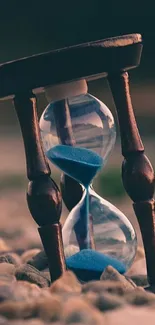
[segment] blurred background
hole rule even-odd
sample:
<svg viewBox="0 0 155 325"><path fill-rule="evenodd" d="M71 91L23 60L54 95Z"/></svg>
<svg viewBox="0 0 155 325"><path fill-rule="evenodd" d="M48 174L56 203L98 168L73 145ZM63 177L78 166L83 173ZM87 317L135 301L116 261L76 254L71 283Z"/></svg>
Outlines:
<svg viewBox="0 0 155 325"><path fill-rule="evenodd" d="M0 3L0 63L66 46L108 37L132 33L142 33L144 45L140 67L130 72L130 78L131 94L135 113L138 125L147 154L153 165L155 166L154 138L155 134L154 126L155 122L155 45L154 24L155 18L154 9L149 6L142 8L129 6L127 10L116 2L107 4L102 1L78 1L78 5L69 1L20 1L6 1ZM0 102L0 212L1 216L0 225L0 237L5 239L12 247L20 248L41 246L36 227L29 213L26 203L26 191L27 185L25 159L22 139L19 126L11 100ZM141 238L137 222L132 209L132 203L125 193L121 180L121 164L122 160L119 133L118 129L116 146L107 165L94 182L97 192L121 209L132 222L136 228L140 244ZM103 101L113 113L117 124L112 96L105 79L89 82L89 92ZM38 116L43 111L47 103L43 95L38 95ZM59 184L59 172L51 166L52 175ZM64 207L62 218L62 223L68 213Z"/></svg>

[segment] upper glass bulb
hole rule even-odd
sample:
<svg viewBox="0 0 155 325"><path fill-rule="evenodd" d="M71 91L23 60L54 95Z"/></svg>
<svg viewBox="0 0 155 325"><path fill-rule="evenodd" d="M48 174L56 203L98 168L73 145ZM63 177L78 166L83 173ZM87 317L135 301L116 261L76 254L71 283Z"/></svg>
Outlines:
<svg viewBox="0 0 155 325"><path fill-rule="evenodd" d="M114 145L116 136L115 126L113 117L110 111L105 104L93 96L87 93L70 92L70 97L66 97L68 95L63 95L65 98L57 97L51 96L51 101L43 113L40 120L40 127L45 153L49 151L53 147L59 144L72 145L75 147L79 147L92 150L103 158L104 165Z"/></svg>

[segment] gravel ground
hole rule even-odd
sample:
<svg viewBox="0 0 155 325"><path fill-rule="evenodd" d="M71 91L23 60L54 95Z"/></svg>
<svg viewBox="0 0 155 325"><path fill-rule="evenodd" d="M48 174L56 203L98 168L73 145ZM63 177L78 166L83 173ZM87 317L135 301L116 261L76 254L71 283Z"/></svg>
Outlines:
<svg viewBox="0 0 155 325"><path fill-rule="evenodd" d="M119 325L138 324L138 321L142 325L149 321L149 325L154 325L155 313L155 296L142 288L147 284L145 258L139 228L135 217L132 210L132 205L130 200L126 198L118 202L112 202L125 213L134 226L137 232L139 246L136 258L131 268L125 276L121 276L118 272L109 266L103 273L100 281L95 281L85 284L81 284L72 273L68 271L57 281L50 286L50 278L48 268L39 268L34 262L34 257L41 251L42 253L42 247L36 225L31 217L26 204L25 193L25 189L11 189L7 188L0 190L0 209L1 213L0 226L0 324L11 325L34 325L53 324L57 325L70 324L93 324ZM25 174L25 163L24 152L22 142L20 137L16 138L0 138L0 146L3 153L0 166L0 176ZM120 150L119 146L116 146L114 156L110 161L108 166L112 166L120 165L121 159ZM145 140L148 154L152 160L154 155L152 142ZM65 219L68 212L64 208L62 216L62 223ZM39 265L43 262L39 259ZM36 258L41 258L41 254Z"/></svg>
<svg viewBox="0 0 155 325"><path fill-rule="evenodd" d="M138 321L142 325L149 319L149 325L154 325L155 308L155 296L147 292L142 288L147 284L145 260L143 248L139 247L135 261L133 265L126 275L126 277L122 276L112 267L108 267L103 273L101 277L101 281L95 281L85 284L81 284L69 270L57 281L50 286L50 277L47 265L42 257L42 247L36 225L33 221L26 206L25 191L7 191L1 193L0 200L1 213L2 215L0 225L0 324L9 325L35 325L56 324L54 325L77 324L98 325L102 324L113 325L128 325L128 322L137 325ZM124 201L120 204L130 217L136 223L135 217L132 212L131 206Z"/></svg>
<svg viewBox="0 0 155 325"><path fill-rule="evenodd" d="M138 248L138 250L134 265L125 276L121 275L113 268L109 265L102 274L100 281L93 281L81 284L72 272L67 271L56 281L50 285L50 277L48 269L45 264L44 253L37 249L26 250L20 254L16 252L10 252L11 247L8 247L6 242L1 239L0 244L0 324L23 324L27 325L64 324L82 324L95 325L105 324L110 325L115 324L128 324L129 320L133 324L142 323L148 319L150 325L154 325L155 310L154 312L155 302L155 295L145 291L143 287L147 285L146 275L141 273L144 259L144 253L142 248ZM136 266L141 263L140 267Z"/></svg>

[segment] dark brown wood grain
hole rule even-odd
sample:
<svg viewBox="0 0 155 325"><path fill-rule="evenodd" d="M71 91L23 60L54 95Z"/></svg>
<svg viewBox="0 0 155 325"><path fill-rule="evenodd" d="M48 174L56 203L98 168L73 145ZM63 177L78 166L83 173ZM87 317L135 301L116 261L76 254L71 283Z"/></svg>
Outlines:
<svg viewBox="0 0 155 325"><path fill-rule="evenodd" d="M142 48L142 39L140 34L132 34L130 35L120 36L108 39L101 40L78 45L56 50L46 53L40 54L14 61L5 63L0 65L0 98L13 95L20 92L24 92L28 90L45 87L46 86L53 85L83 78L88 78L90 79L94 76L100 77L106 75L108 71L114 71L119 69L123 70L124 68L129 69L133 68L139 64L140 60L140 55Z"/></svg>
<svg viewBox="0 0 155 325"><path fill-rule="evenodd" d="M20 93L14 97L14 104L21 128L21 132L22 132L25 149L26 160L27 166L27 174L29 181L43 175L50 175L50 170L43 151L42 149L41 142L40 134L38 124L37 109L36 107L37 103L36 96L31 92L27 92L23 93Z"/></svg>
<svg viewBox="0 0 155 325"><path fill-rule="evenodd" d="M41 227L38 230L43 243L44 249L48 258L48 263L51 276L51 280L52 282L58 279L63 273L66 270L65 259L63 251L63 247L62 234L61 226L58 222L58 224L52 224Z"/></svg>
<svg viewBox="0 0 155 325"><path fill-rule="evenodd" d="M130 95L129 90L129 80L127 71L122 73L110 74L109 73L108 79L114 100L116 106L120 129L122 146L122 152L123 156L126 156L132 152L139 151L144 151L144 148L140 137L135 118L134 113L132 108L132 104Z"/></svg>
<svg viewBox="0 0 155 325"><path fill-rule="evenodd" d="M154 199L150 200L136 203L133 204L134 210L137 216L140 226L142 236L145 249L146 260L147 262L148 280L150 285L155 288L155 203Z"/></svg>
<svg viewBox="0 0 155 325"><path fill-rule="evenodd" d="M122 153L124 157L124 161L122 165L122 178L124 186L128 194L133 201L134 210L136 214L140 227L144 244L148 274L148 278L151 285L155 285L155 222L154 201L153 197L154 193L154 173L152 165L144 153L144 149L138 130L134 114L130 94L129 87L128 72L120 73L115 74L110 74L108 78L115 104L119 122L121 139L122 149Z"/></svg>
<svg viewBox="0 0 155 325"><path fill-rule="evenodd" d="M59 223L62 205L61 195L57 186L50 177L50 170L42 149L42 148L37 115L36 98L31 92L16 95L14 99L14 103L21 129L23 137L25 149L27 168L27 176L30 181L28 186L27 199L29 209L34 219L40 227L39 230L45 251L48 258L51 277L52 281L57 279L65 269L65 263L62 239L61 234L61 227Z"/></svg>

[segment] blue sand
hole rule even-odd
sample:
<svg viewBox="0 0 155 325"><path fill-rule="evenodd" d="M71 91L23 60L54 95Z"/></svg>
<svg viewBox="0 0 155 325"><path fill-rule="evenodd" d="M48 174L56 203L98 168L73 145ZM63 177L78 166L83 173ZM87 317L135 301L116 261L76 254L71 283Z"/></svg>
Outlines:
<svg viewBox="0 0 155 325"><path fill-rule="evenodd" d="M91 150L83 148L76 147L65 145L58 145L45 152L49 160L58 167L64 172L76 180L84 185L86 189L86 194L81 211L80 218L77 226L74 228L80 249L90 248L89 224L89 197L88 188L93 178L96 174L98 170L102 167L103 163L103 158Z"/></svg>
<svg viewBox="0 0 155 325"><path fill-rule="evenodd" d="M69 146L67 145L58 145L46 151L46 154L49 160L58 167L64 172L76 180L81 183L87 188L99 169L102 167L103 163L103 158L91 150L83 148Z"/></svg>
<svg viewBox="0 0 155 325"><path fill-rule="evenodd" d="M102 253L89 249L84 249L79 252L71 256L66 259L66 263L67 267L75 273L80 280L85 281L96 280L100 279L100 277L105 268L110 265L115 268L118 272L122 274L126 272L126 267L123 263L116 259Z"/></svg>

